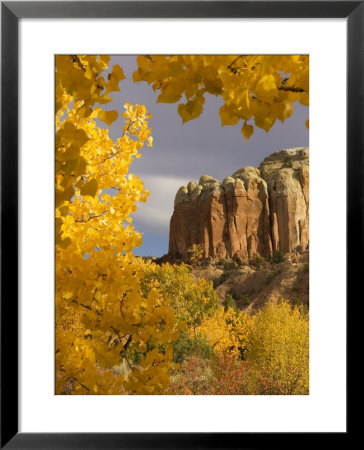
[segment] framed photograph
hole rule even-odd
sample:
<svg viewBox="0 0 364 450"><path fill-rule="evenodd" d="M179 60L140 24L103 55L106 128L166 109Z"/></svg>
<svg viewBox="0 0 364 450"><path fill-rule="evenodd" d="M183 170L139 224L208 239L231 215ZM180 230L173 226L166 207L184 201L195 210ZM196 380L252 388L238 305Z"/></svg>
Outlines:
<svg viewBox="0 0 364 450"><path fill-rule="evenodd" d="M363 2L294 2L194 1L10 2L1 3L1 446L5 448L242 448L266 446L277 437L285 448L299 435L300 443L334 434L336 439L347 439L347 303L357 290L363 266L362 94Z"/></svg>

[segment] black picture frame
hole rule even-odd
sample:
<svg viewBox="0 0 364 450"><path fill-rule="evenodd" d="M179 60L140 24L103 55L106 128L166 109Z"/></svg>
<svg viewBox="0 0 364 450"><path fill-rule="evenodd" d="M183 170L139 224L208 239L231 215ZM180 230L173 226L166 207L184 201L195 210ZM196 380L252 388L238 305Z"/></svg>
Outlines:
<svg viewBox="0 0 364 450"><path fill-rule="evenodd" d="M1 2L1 336L1 448L18 449L64 449L68 448L87 449L128 449L241 448L271 448L274 441L279 439L279 446L285 448L289 446L306 446L313 436L316 444L327 442L327 435L323 433L304 433L299 436L295 433L73 433L59 434L18 432L18 302L18 181L18 56L19 52L18 33L18 23L21 18L258 18L347 18L347 73L348 77L347 98L347 303L357 297L364 268L363 260L364 182L363 120L364 116L364 30L364 1L176 1L172 2L152 1L96 1L90 2L74 1L66 2L59 1ZM349 437L349 426L346 433L335 433L335 440L339 442Z"/></svg>

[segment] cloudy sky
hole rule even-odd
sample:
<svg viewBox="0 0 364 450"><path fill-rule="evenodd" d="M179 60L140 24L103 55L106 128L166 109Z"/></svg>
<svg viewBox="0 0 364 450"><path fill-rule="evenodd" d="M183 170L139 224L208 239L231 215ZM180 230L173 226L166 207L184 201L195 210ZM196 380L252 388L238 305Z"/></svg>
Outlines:
<svg viewBox="0 0 364 450"><path fill-rule="evenodd" d="M134 104L144 104L152 114L150 124L154 141L154 147L142 149L142 158L134 161L130 167L130 172L140 177L150 194L147 204L138 204L138 211L132 215L136 230L143 233L143 245L133 252L141 256L160 256L168 252L169 223L173 210L174 197L179 187L186 184L191 180L198 181L201 175L208 174L221 181L242 167L247 165L258 166L266 156L280 149L309 145L309 135L305 123L308 116L308 108L295 103L295 113L282 124L278 121L268 134L263 130L255 129L253 136L245 143L240 131L241 125L221 127L218 111L223 102L221 99L207 94L202 115L198 118L184 124L177 112L177 104L156 103L157 94L148 83L133 83L132 74L136 68L136 56L112 56L111 64L120 64L127 78L119 84L120 92L113 93L113 101L107 105L107 109L116 109L122 112L125 101ZM121 134L122 120L120 119L111 125L110 134L114 140Z"/></svg>

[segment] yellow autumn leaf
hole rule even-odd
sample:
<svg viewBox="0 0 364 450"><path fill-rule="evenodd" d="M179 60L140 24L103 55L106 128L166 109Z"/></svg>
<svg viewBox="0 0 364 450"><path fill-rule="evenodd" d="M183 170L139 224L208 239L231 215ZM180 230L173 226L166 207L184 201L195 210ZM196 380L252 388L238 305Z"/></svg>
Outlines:
<svg viewBox="0 0 364 450"><path fill-rule="evenodd" d="M90 66L87 66L85 72L85 77L90 80L92 77L92 70Z"/></svg>
<svg viewBox="0 0 364 450"><path fill-rule="evenodd" d="M123 69L117 64L115 64L111 73L111 75L115 77L118 81L125 79L125 75Z"/></svg>
<svg viewBox="0 0 364 450"><path fill-rule="evenodd" d="M92 179L81 187L81 194L84 195L90 195L90 196L94 197L98 189L98 183L96 179Z"/></svg>
<svg viewBox="0 0 364 450"><path fill-rule="evenodd" d="M122 69L119 65L115 65L113 66L113 70L108 76L108 80L105 87L106 87L106 95L110 92L116 91L120 91L119 84L119 82L122 80L126 78Z"/></svg>
<svg viewBox="0 0 364 450"><path fill-rule="evenodd" d="M149 147L153 147L153 137L151 136L149 136L147 140L147 144Z"/></svg>
<svg viewBox="0 0 364 450"><path fill-rule="evenodd" d="M231 113L229 109L224 105L220 108L219 113L220 117L222 126L229 125L235 125L239 122L240 118L238 115Z"/></svg>
<svg viewBox="0 0 364 450"><path fill-rule="evenodd" d="M106 111L100 110L98 114L98 118L102 121L106 123L110 126L117 118L118 117L118 113L116 110Z"/></svg>
<svg viewBox="0 0 364 450"><path fill-rule="evenodd" d="M88 105L82 105L77 111L77 115L81 118L85 118L89 116L92 112L92 108Z"/></svg>
<svg viewBox="0 0 364 450"><path fill-rule="evenodd" d="M252 125L249 125L246 123L245 122L241 130L241 131L244 137L245 141L246 141L250 138L254 131L254 129Z"/></svg>
<svg viewBox="0 0 364 450"><path fill-rule="evenodd" d="M157 103L174 103L178 101L181 97L184 88L183 84L172 83L170 82L167 86L162 89L160 94L157 99Z"/></svg>
<svg viewBox="0 0 364 450"><path fill-rule="evenodd" d="M183 123L196 118L200 116L203 110L204 98L202 95L197 95L194 99L190 100L185 104L180 104L178 107L178 112L182 119Z"/></svg>

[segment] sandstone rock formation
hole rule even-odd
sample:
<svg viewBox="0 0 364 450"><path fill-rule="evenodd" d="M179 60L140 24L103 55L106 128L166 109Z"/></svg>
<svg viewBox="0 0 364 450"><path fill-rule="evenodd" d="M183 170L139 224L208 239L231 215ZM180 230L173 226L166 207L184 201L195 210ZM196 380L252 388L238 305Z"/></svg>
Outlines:
<svg viewBox="0 0 364 450"><path fill-rule="evenodd" d="M207 175L201 177L198 184L192 181L178 190L175 199L174 210L170 224L169 256L188 258L188 251L194 243L204 249L204 257L214 259L235 258L245 260L256 255L270 257L275 250L283 253L302 252L308 249L308 219L309 209L308 186L309 173L308 169L309 159L308 148L294 148L276 152L265 159L258 169L253 167L245 167L237 171L230 177L225 178L222 183Z"/></svg>

